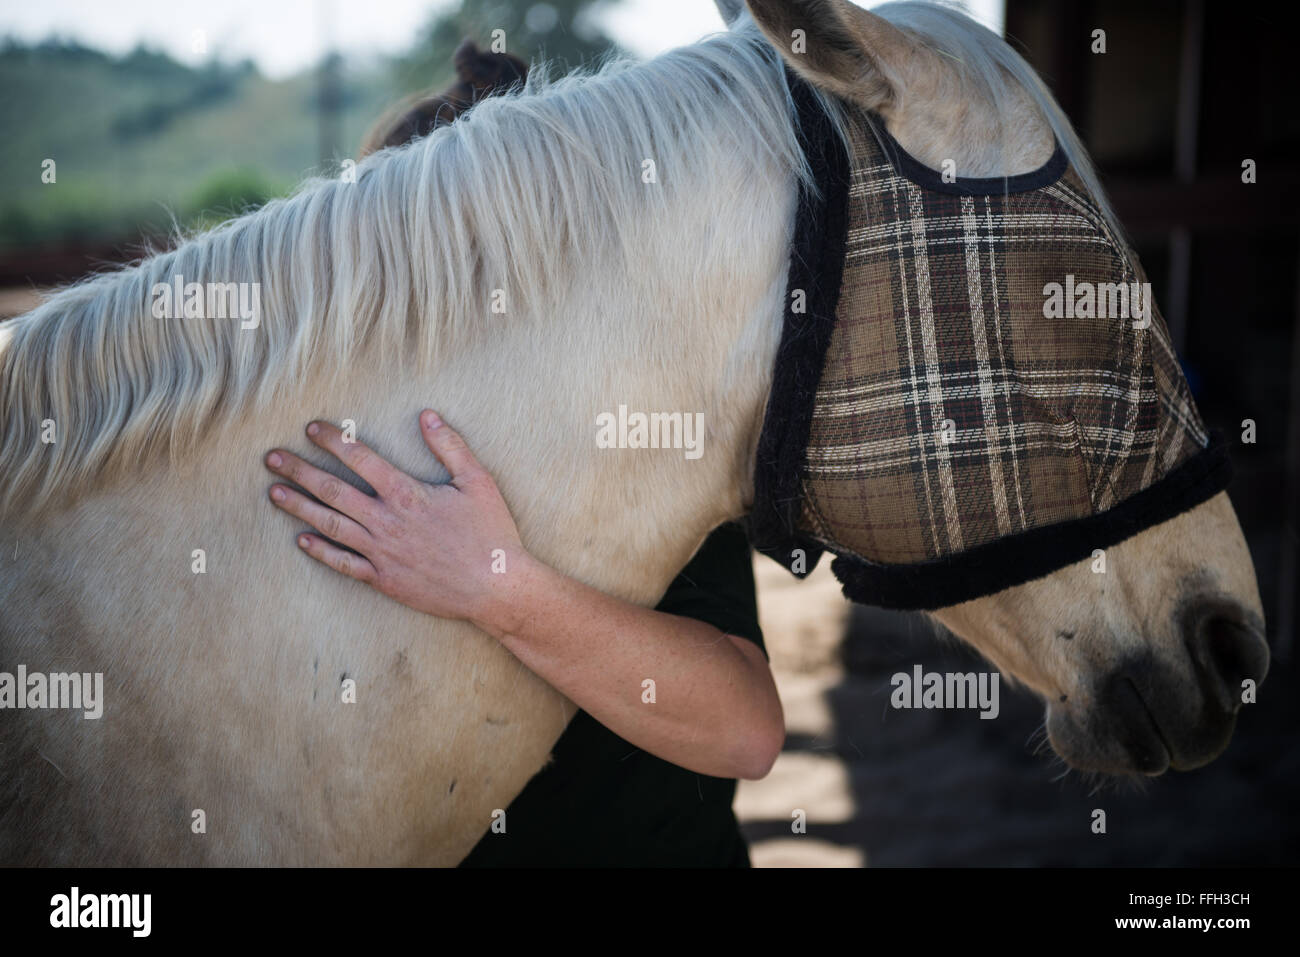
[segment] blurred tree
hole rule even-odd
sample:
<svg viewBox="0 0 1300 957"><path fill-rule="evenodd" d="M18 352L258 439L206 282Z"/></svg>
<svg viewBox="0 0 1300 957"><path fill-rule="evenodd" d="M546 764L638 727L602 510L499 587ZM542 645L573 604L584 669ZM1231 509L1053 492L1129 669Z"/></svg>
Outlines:
<svg viewBox="0 0 1300 957"><path fill-rule="evenodd" d="M555 61L563 71L590 62L618 48L596 23L592 14L615 4L620 0L550 0L536 3L529 0L462 0L458 6L435 15L419 33L409 53L394 62L394 81L403 93L444 85L453 78L452 54L463 39L472 38L484 51L491 48L496 30L503 31L504 50L531 64L547 60Z"/></svg>
<svg viewBox="0 0 1300 957"><path fill-rule="evenodd" d="M205 229L213 227L224 221L261 206L274 196L286 192L284 188L273 183L259 170L245 167L220 170L206 178L192 194L186 204L188 226Z"/></svg>

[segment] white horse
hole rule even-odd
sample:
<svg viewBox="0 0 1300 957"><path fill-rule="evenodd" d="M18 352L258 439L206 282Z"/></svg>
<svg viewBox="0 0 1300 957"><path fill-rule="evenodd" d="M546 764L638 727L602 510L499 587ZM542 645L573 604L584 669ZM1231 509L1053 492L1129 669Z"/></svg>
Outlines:
<svg viewBox="0 0 1300 957"><path fill-rule="evenodd" d="M354 420L360 438L400 467L429 480L445 480L414 428L418 409L439 409L497 479L528 548L541 559L606 592L650 606L713 526L745 513L780 329L796 196L808 173L795 134L781 56L821 89L878 111L906 150L934 167L947 157L974 177L1024 172L1045 161L1055 132L1087 178L1092 169L1059 109L1023 61L991 32L944 8L902 3L869 14L841 0L753 3L731 32L639 65L620 64L482 103L460 121L410 146L368 157L352 182L322 180L173 250L70 288L0 328L0 671L103 673L103 718L68 710L0 710L0 864L455 864L542 765L575 707L472 626L422 616L305 559L294 545L295 523L268 504L264 452L281 445L331 468L300 432L309 419ZM1110 575L1090 575L1085 563L936 616L1046 700L1051 741L1071 765L1118 772L1134 767L1125 729L1144 718L1103 691L1136 649L1161 665L1164 683L1146 703L1175 768L1203 764L1226 746L1236 708L1220 694L1234 676L1224 656L1267 660L1253 567L1231 507L1224 495L1109 550ZM704 413L704 455L597 447L596 417L624 405L633 410ZM260 283L261 324L243 330L238 320L153 318L151 291L179 275L185 282ZM793 30L805 30L806 53L790 52Z"/></svg>

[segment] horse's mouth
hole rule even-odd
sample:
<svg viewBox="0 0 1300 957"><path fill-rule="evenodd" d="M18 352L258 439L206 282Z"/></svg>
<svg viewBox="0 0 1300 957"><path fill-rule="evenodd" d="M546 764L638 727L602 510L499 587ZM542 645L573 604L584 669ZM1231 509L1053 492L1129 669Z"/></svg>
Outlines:
<svg viewBox="0 0 1300 957"><path fill-rule="evenodd" d="M1049 739L1057 753L1069 765L1078 770L1114 775L1131 775L1158 776L1177 765L1176 750L1134 681L1128 674L1116 673L1098 687L1097 699L1092 707L1083 712L1059 711L1049 705L1048 723Z"/></svg>
<svg viewBox="0 0 1300 957"><path fill-rule="evenodd" d="M1075 769L1115 775L1140 775L1154 777L1169 771L1190 771L1210 763L1226 749L1235 730L1236 714L1223 711L1215 701L1203 700L1198 710L1184 715L1168 696L1155 691L1154 705L1143 692L1141 673L1121 672L1102 682L1095 706L1084 713L1056 712L1049 706L1048 725L1049 737L1058 754Z"/></svg>
<svg viewBox="0 0 1300 957"><path fill-rule="evenodd" d="M1149 776L1158 776L1172 767L1176 768L1175 751L1161 729L1158 721L1131 678L1126 676L1124 680L1131 690L1132 695L1136 700L1145 719L1147 734L1142 736L1142 743L1137 749L1129 745L1128 749L1134 758L1134 770Z"/></svg>

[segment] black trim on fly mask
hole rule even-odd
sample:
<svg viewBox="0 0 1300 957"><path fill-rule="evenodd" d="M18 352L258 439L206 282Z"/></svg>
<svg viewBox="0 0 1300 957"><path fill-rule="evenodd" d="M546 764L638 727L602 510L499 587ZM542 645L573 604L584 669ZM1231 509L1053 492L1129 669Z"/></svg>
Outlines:
<svg viewBox="0 0 1300 957"><path fill-rule="evenodd" d="M816 392L834 327L844 265L850 169L850 158L811 86L786 67L785 71L795 109L799 140L821 195L800 189L790 259L783 327L774 369L773 380L757 448L754 503L745 523L753 547L802 578L814 569L824 548L796 531L802 503L802 480ZM794 312L793 291L803 290L805 312ZM794 549L805 551L803 571L793 572Z"/></svg>
<svg viewBox="0 0 1300 957"><path fill-rule="evenodd" d="M964 196L989 196L1032 191L1056 183L1065 173L1069 165L1068 157L1058 138L1053 137L1054 149L1050 157L1041 167L1025 173L1002 177L962 177L946 182L941 172L926 165L907 152L889 132L883 119L878 114L868 113L869 124L884 154L899 175L928 191Z"/></svg>
<svg viewBox="0 0 1300 957"><path fill-rule="evenodd" d="M842 585L844 596L858 603L899 610L933 609L953 605L1043 577L1092 555L1094 549L1105 549L1195 507L1226 488L1233 473L1222 434L1214 432L1206 449L1199 451L1161 479L1104 512L1082 518L1039 527L981 545L941 559L909 564L881 565L848 555L837 556L830 567Z"/></svg>

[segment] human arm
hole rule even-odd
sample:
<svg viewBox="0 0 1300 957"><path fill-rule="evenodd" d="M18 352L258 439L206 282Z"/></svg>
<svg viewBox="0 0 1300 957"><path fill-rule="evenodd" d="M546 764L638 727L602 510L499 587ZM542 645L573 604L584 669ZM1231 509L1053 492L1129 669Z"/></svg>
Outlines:
<svg viewBox="0 0 1300 957"><path fill-rule="evenodd" d="M307 435L377 490L373 497L279 449L267 455L267 467L312 495L282 484L272 486L271 501L321 532L300 534L299 543L310 556L417 610L447 618L468 620L497 639L529 668L619 736L649 752L688 769L720 777L762 778L772 765L784 739L783 716L773 677L760 647L698 620L639 607L594 589L534 559L522 546L515 524L495 483L455 431L427 411L421 417L421 435L452 476L449 485L428 485L405 474L359 443L344 443L341 431L327 423L311 423ZM644 680L654 681L654 704L646 700Z"/></svg>

